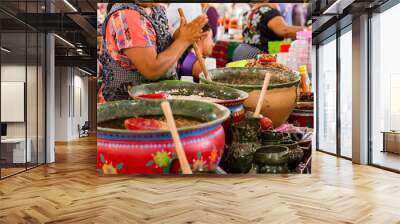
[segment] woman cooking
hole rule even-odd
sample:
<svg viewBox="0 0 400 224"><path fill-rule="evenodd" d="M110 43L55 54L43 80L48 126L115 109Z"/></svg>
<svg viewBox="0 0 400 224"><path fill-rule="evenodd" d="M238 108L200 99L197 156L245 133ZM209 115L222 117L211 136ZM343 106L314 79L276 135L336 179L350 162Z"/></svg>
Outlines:
<svg viewBox="0 0 400 224"><path fill-rule="evenodd" d="M295 39L297 31L298 32L308 28L300 26L291 26L287 25L279 10L279 3L257 3L259 4L254 4L252 9L247 16L243 28L243 35L244 43L237 47L234 53L233 59L234 61L239 60L256 58L258 54L267 53L268 41L281 41L285 38Z"/></svg>
<svg viewBox="0 0 400 224"><path fill-rule="evenodd" d="M176 64L178 60L188 47L198 40L208 35L202 31L202 27L208 22L206 16L199 16L189 24L182 18L183 22L173 36L169 33L168 22L163 8L156 3L116 3L112 5L104 22L103 31L103 40L102 51L100 57L100 62L102 63L103 83L102 93L106 101L129 99L128 89L132 87L144 83L168 79L177 79Z"/></svg>

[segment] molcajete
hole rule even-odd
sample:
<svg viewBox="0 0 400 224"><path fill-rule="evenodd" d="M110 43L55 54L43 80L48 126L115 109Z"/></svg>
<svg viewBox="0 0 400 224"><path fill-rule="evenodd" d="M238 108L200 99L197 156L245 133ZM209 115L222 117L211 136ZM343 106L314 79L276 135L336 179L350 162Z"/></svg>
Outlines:
<svg viewBox="0 0 400 224"><path fill-rule="evenodd" d="M239 123L235 123L231 125L231 130L233 137L233 142L229 145L226 153L222 160L222 165L225 170L230 173L247 173L251 169L253 162L253 157L256 150L260 145L258 141L257 134L260 128L258 123L258 119L246 118L245 120Z"/></svg>
<svg viewBox="0 0 400 224"><path fill-rule="evenodd" d="M247 108L254 111L261 91L264 78L266 73L271 73L271 78L261 112L265 116L271 119L275 127L278 127L287 121L296 104L297 96L297 90L300 80L299 75L293 72L279 69L245 68L219 68L215 69L209 70L209 74L212 81L205 79L203 74L200 74L200 79L202 83L212 84L220 86L227 86L249 92L249 97L245 100L244 105Z"/></svg>
<svg viewBox="0 0 400 224"><path fill-rule="evenodd" d="M110 102L98 106L97 113L98 128L97 131L97 168L99 172L106 174L124 173L125 174L159 174L178 173L180 168L175 151L173 140L168 130L157 130L135 131L102 127L101 124L107 121L124 118L148 116L162 116L163 113L160 106L162 101L150 100L126 100ZM230 112L227 108L217 104L205 102L185 100L168 100L171 105L172 111L175 116L186 116L203 122L193 126L179 128L178 131L188 160L193 171L200 171L213 172L218 164L224 149L225 139L224 131L221 125L229 116Z"/></svg>
<svg viewBox="0 0 400 224"><path fill-rule="evenodd" d="M256 165L256 172L260 174L269 173L269 174L286 173L288 172L288 168L287 164L284 164L280 165Z"/></svg>
<svg viewBox="0 0 400 224"><path fill-rule="evenodd" d="M254 160L256 164L273 165L279 165L284 164L288 162L288 156L289 150L287 147L283 146L278 146L274 145L276 146L263 146L257 149L254 156Z"/></svg>
<svg viewBox="0 0 400 224"><path fill-rule="evenodd" d="M304 153L302 149L299 146L297 142L290 140L285 140L280 142L280 145L283 146L287 147L289 149L288 158L288 167L290 170L294 170L302 160L304 155Z"/></svg>

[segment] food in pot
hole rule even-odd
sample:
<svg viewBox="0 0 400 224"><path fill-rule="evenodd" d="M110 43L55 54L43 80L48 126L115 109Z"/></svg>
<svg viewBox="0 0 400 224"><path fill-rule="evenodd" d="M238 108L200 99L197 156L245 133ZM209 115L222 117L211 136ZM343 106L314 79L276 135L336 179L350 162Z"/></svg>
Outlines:
<svg viewBox="0 0 400 224"><path fill-rule="evenodd" d="M198 95L188 95L190 96L182 95L170 95L169 94L168 99L179 99L194 100L198 100L208 102L216 102L221 100L216 98L211 97L207 97Z"/></svg>
<svg viewBox="0 0 400 224"><path fill-rule="evenodd" d="M257 57L258 60L256 60L260 63L272 63L276 62L276 55L268 54L259 54Z"/></svg>
<svg viewBox="0 0 400 224"><path fill-rule="evenodd" d="M166 93L151 93L149 94L144 94L137 96L141 98L152 99L167 99L169 95Z"/></svg>
<svg viewBox="0 0 400 224"><path fill-rule="evenodd" d="M260 76L251 76L243 72L238 75L229 75L229 74L222 76L213 78L213 81L231 84L235 84L258 85L262 85L264 81L264 78ZM284 83L289 81L289 79L287 76L277 75L273 75L270 79L270 84L275 84Z"/></svg>
<svg viewBox="0 0 400 224"><path fill-rule="evenodd" d="M124 125L125 129L132 130L149 130L166 129L167 127L166 123L165 122L154 119L149 119L138 117L140 118L131 118L127 119L124 121Z"/></svg>
<svg viewBox="0 0 400 224"><path fill-rule="evenodd" d="M167 130L168 128L164 117L150 116L145 117L129 118L123 118L111 120L99 123L99 126L105 128L121 129L136 130ZM204 122L185 116L174 115L176 126L179 130L179 128L195 126Z"/></svg>
<svg viewBox="0 0 400 224"><path fill-rule="evenodd" d="M247 65L246 63L245 67L265 68L270 68L281 69L286 71L290 71L290 68L282 64L276 63L262 63L254 59L250 59L252 60L248 60Z"/></svg>

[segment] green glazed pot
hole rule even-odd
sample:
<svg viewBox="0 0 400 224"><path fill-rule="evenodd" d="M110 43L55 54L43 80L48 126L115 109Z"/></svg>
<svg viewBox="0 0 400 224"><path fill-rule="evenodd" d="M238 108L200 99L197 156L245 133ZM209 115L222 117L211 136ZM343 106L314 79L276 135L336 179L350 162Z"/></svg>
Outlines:
<svg viewBox="0 0 400 224"><path fill-rule="evenodd" d="M280 145L287 147L288 147L289 151L296 149L299 147L297 142L290 140L282 140L280 143Z"/></svg>
<svg viewBox="0 0 400 224"><path fill-rule="evenodd" d="M264 145L269 145L269 143L274 142L279 142L284 140L288 137L283 133L274 131L275 130L261 130L258 135L261 143Z"/></svg>
<svg viewBox="0 0 400 224"><path fill-rule="evenodd" d="M232 143L228 149L227 155L223 162L224 164L224 168L230 173L248 173L252 167L253 162L254 158L254 154L255 150L259 147L259 144L255 143Z"/></svg>
<svg viewBox="0 0 400 224"><path fill-rule="evenodd" d="M239 123L235 123L231 124L231 130L233 138L233 142L244 143L252 143L259 142L257 136L258 131L259 133L260 126L252 122L247 122L249 121L245 120Z"/></svg>
<svg viewBox="0 0 400 224"><path fill-rule="evenodd" d="M288 158L289 150L287 147L283 146L276 145L272 145L270 146L263 146L257 149L255 154L254 157L254 162L258 165L280 165L287 164L288 162Z"/></svg>
<svg viewBox="0 0 400 224"><path fill-rule="evenodd" d="M235 89L230 87L201 84L191 83L183 81L173 80L167 80L168 82L146 84L133 87L129 91L129 95L134 99L143 99L139 96L144 94L161 93L159 92L175 95L186 95L184 96L196 95L218 99L215 103L226 105L230 103L242 102L249 96L246 92Z"/></svg>
<svg viewBox="0 0 400 224"><path fill-rule="evenodd" d="M288 173L288 166L285 164L281 165L257 165L257 173L264 174L268 173L269 174L287 173Z"/></svg>
<svg viewBox="0 0 400 224"><path fill-rule="evenodd" d="M258 123L258 118L253 119L253 118L246 117L246 119L239 123L233 123L230 129L232 133L233 139L232 143L229 145L226 157L223 157L224 164L226 169L229 173L248 173L252 166L254 154L256 150L260 145L258 141L257 134L261 126Z"/></svg>
<svg viewBox="0 0 400 224"><path fill-rule="evenodd" d="M280 145L283 146L288 147L289 151L288 158L288 167L290 170L294 170L302 160L304 155L304 153L302 149L299 146L297 142L289 140L285 141L280 142Z"/></svg>

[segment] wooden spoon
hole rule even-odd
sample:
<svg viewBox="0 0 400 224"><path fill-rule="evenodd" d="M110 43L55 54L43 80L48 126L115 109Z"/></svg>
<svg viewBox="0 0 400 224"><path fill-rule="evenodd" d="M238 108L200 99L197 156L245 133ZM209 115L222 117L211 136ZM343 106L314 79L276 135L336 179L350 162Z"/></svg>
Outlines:
<svg viewBox="0 0 400 224"><path fill-rule="evenodd" d="M201 53L198 48L198 46L196 42L193 43L193 48L198 59L201 67L205 76L205 77L207 80L211 80L206 66L205 63L204 59ZM178 12L180 16L186 19L186 18L182 9L183 8L178 8Z"/></svg>
<svg viewBox="0 0 400 224"><path fill-rule="evenodd" d="M268 87L270 81L271 75L270 73L266 73L262 88L257 104L255 111L253 115L253 117L258 117L260 113L265 97Z"/></svg>
<svg viewBox="0 0 400 224"><path fill-rule="evenodd" d="M168 128L171 133L175 146L176 151L183 174L192 174L192 171L189 164L182 145L176 126L175 122L170 105L168 101L165 101L161 103L161 107L165 116Z"/></svg>

